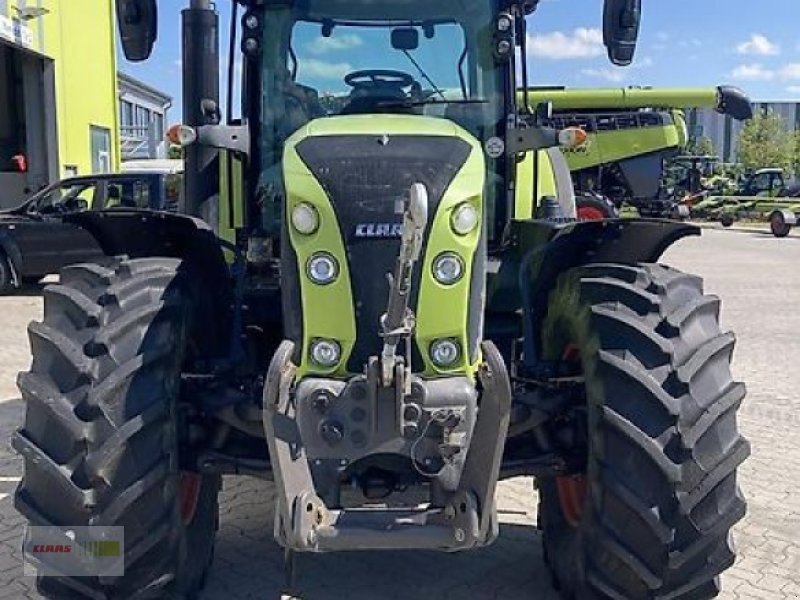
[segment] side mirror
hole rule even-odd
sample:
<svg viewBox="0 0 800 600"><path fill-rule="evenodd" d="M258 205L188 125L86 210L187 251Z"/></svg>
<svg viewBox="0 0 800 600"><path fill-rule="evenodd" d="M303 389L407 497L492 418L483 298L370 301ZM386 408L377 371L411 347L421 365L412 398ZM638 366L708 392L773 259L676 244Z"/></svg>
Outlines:
<svg viewBox="0 0 800 600"><path fill-rule="evenodd" d="M156 0L116 0L118 22L122 46L125 56L129 61L138 62L146 60L150 55L157 37L157 29L158 25Z"/></svg>
<svg viewBox="0 0 800 600"><path fill-rule="evenodd" d="M609 58L613 64L620 66L627 66L632 63L637 45L641 19L641 0L605 0L604 15L604 43L608 51Z"/></svg>

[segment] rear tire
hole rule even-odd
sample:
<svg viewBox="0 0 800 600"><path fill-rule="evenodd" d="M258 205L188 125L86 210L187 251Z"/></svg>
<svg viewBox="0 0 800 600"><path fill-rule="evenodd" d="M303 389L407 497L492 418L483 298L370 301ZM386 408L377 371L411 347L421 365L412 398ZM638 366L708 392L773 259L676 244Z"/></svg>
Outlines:
<svg viewBox="0 0 800 600"><path fill-rule="evenodd" d="M177 259L115 260L108 265L77 265L62 270L60 285L46 287L44 321L28 327L34 359L30 371L19 375L18 384L26 404L25 426L14 435L12 445L25 459L24 477L16 493L15 506L34 525L75 526L100 525L125 527L125 575L117 578L80 577L41 577L39 591L48 598L195 597L202 586L213 555L213 544L218 521L219 476L193 474L179 462L180 432L178 395L191 315L190 297Z"/></svg>
<svg viewBox="0 0 800 600"><path fill-rule="evenodd" d="M736 413L746 392L743 384L732 381L730 366L734 335L722 333L718 323L719 299L703 295L701 279L661 266L592 265L564 275L552 296L543 331L545 358L557 360L572 353L586 380L587 472L576 477L539 481L543 540L552 573L568 597L584 600L654 600L658 598L704 600L719 594L717 577L735 561L729 531L745 514L745 503L736 482L736 469L749 454L749 445L737 432Z"/></svg>
<svg viewBox="0 0 800 600"><path fill-rule="evenodd" d="M720 216L720 222L723 227L728 228L733 226L735 222L733 215L728 214L724 214Z"/></svg>

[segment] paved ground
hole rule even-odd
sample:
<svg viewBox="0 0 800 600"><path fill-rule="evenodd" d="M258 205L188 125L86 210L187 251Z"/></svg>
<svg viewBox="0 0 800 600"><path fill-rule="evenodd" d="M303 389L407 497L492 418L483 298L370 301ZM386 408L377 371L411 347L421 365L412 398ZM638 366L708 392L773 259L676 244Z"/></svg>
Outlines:
<svg viewBox="0 0 800 600"><path fill-rule="evenodd" d="M665 258L671 265L706 276L708 290L723 297L724 325L737 331L739 342L735 364L737 376L748 383L749 396L741 417L741 427L753 443L753 456L742 468L741 480L750 505L749 514L736 533L740 560L724 577L724 600L800 599L800 397L795 391L800 352L800 313L796 299L800 297L800 238L777 240L768 235L711 230L700 239L684 241ZM538 535L535 529L535 499L530 480L520 479L504 483L499 491L503 528L500 540L491 548L471 554L360 554L302 557L299 566L300 582L298 596L305 600L354 600L443 598L556 600L544 573ZM268 507L270 490L266 484L232 478L225 483L217 556L204 599L279 599L283 593L282 555L271 541L272 521ZM22 521L12 508L10 496L21 472L19 462L8 450L8 436L21 418L22 408L15 398L14 376L28 364L24 324L41 313L40 300L34 295L0 299L0 598L36 598L29 579L22 578L18 550Z"/></svg>

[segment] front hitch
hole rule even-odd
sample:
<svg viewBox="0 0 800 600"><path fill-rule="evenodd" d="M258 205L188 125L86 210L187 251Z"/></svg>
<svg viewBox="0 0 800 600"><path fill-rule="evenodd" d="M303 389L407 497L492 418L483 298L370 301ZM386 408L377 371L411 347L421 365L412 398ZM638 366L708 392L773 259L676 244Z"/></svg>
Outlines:
<svg viewBox="0 0 800 600"><path fill-rule="evenodd" d="M347 382L325 379L308 379L295 383L296 366L290 363L295 344L286 340L276 353L268 370L264 393L264 426L277 490L275 536L280 544L290 550L318 552L341 550L420 549L457 551L491 543L497 536L497 516L494 497L509 420L512 391L503 359L491 342L483 342L484 363L479 373L482 391L480 399L473 383L462 377L429 380L413 377L411 397L404 394L400 381L390 388L381 387L378 365L373 361L369 375L355 377ZM371 505L343 509L337 495L329 493L331 481L344 478L348 465L365 458L389 454L404 456L416 463L433 465L428 474L432 491L430 503L402 509ZM419 414L417 431L400 425L411 405ZM365 437L352 439L348 417L370 425L360 429ZM448 445L463 457L457 461L436 463ZM434 423L441 428L442 439L428 439L423 432ZM339 432L325 437L325 424L339 423Z"/></svg>

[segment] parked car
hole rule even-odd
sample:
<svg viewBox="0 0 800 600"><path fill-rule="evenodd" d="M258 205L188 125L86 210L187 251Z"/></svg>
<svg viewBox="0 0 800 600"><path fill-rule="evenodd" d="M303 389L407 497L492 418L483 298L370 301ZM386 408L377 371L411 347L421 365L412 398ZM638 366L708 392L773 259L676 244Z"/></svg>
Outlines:
<svg viewBox="0 0 800 600"><path fill-rule="evenodd" d="M88 210L149 209L171 212L177 210L180 196L180 174L162 170L145 171L69 178L47 187L16 208L0 212L0 294L8 293L26 282L34 282L70 264L95 261L103 255L93 236L77 225L65 221L64 216Z"/></svg>

